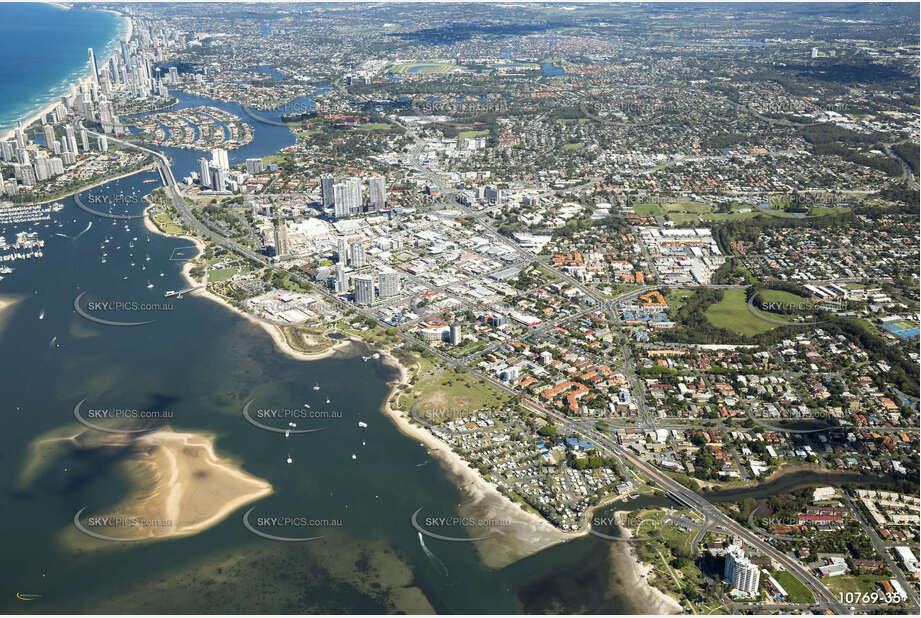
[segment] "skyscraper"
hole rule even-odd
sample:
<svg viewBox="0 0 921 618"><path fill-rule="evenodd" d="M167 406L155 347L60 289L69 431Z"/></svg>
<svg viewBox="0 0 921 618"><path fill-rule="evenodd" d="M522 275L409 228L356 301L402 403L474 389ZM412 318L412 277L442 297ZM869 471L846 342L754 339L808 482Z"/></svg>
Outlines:
<svg viewBox="0 0 921 618"><path fill-rule="evenodd" d="M369 181L369 200L371 210L378 211L383 209L386 203L386 190L385 179L380 176L374 176Z"/></svg>
<svg viewBox="0 0 921 618"><path fill-rule="evenodd" d="M203 157L199 159L199 173L200 181L202 188L210 188L210 181L211 177L210 166L208 160Z"/></svg>
<svg viewBox="0 0 921 618"><path fill-rule="evenodd" d="M462 337L460 324L455 323L450 326L449 339L451 344L457 346L461 341Z"/></svg>
<svg viewBox="0 0 921 618"><path fill-rule="evenodd" d="M98 68L95 57L94 53L93 48L88 48L88 54L91 72L91 78L93 82L98 86L99 85L98 74Z"/></svg>
<svg viewBox="0 0 921 618"><path fill-rule="evenodd" d="M99 121L105 133L111 133L113 130L117 119L112 110L111 104L105 97L101 97L99 101L98 108Z"/></svg>
<svg viewBox="0 0 921 618"><path fill-rule="evenodd" d="M274 233L276 254L279 258L287 256L289 252L289 246L287 232L285 223L283 219L278 219L275 223Z"/></svg>
<svg viewBox="0 0 921 618"><path fill-rule="evenodd" d="M349 215L359 214L361 212L362 198L362 187L360 179L356 177L351 177L346 180Z"/></svg>
<svg viewBox="0 0 921 618"><path fill-rule="evenodd" d="M21 122L19 122L16 128L14 133L15 137L15 141L20 148L25 148L27 141L22 126Z"/></svg>
<svg viewBox="0 0 921 618"><path fill-rule="evenodd" d="M212 149L212 160L211 162L212 166L224 170L229 170L229 165L228 154L226 150L221 148Z"/></svg>
<svg viewBox="0 0 921 618"><path fill-rule="evenodd" d="M337 264L336 268L335 289L336 293L344 293L348 291L348 285L347 276L345 272L344 264L341 262Z"/></svg>
<svg viewBox="0 0 921 618"><path fill-rule="evenodd" d="M383 298L395 296L400 293L400 274L394 271L386 271L379 274L379 295Z"/></svg>
<svg viewBox="0 0 921 618"><path fill-rule="evenodd" d="M72 124L67 124L69 125L65 125L65 131L67 146L67 150L68 150L76 155L78 152L75 130Z"/></svg>
<svg viewBox="0 0 921 618"><path fill-rule="evenodd" d="M348 245L346 240L343 236L337 239L337 263L345 265L348 260L347 249Z"/></svg>
<svg viewBox="0 0 921 618"><path fill-rule="evenodd" d="M211 182L210 182L212 190L217 191L224 191L226 186L226 174L224 169L220 168L212 168L211 171Z"/></svg>
<svg viewBox="0 0 921 618"><path fill-rule="evenodd" d="M46 149L50 150L53 148L53 144L55 140L55 132L53 126L49 124L44 124L42 128L45 140Z"/></svg>
<svg viewBox="0 0 921 618"><path fill-rule="evenodd" d="M107 139L105 135L99 135L97 139L97 145L100 152L107 152L108 148ZM72 154L76 155L76 150L72 150ZM74 143L75 146L75 140Z"/></svg>
<svg viewBox="0 0 921 618"><path fill-rule="evenodd" d="M263 162L262 158L247 158L245 163L248 174L257 174L262 173L264 169Z"/></svg>
<svg viewBox="0 0 921 618"><path fill-rule="evenodd" d="M323 208L327 208L333 205L335 201L334 188L335 181L332 175L323 175L321 178L321 188L322 204Z"/></svg>
<svg viewBox="0 0 921 618"><path fill-rule="evenodd" d="M366 266L367 261L364 247L361 241L355 241L350 244L350 262L353 267L358 268Z"/></svg>
<svg viewBox="0 0 921 618"><path fill-rule="evenodd" d="M334 215L336 219L348 217L350 213L346 185L342 183L337 183L333 185L334 199Z"/></svg>
<svg viewBox="0 0 921 618"><path fill-rule="evenodd" d="M374 278L370 275L357 275L354 277L355 291L355 303L361 305L371 305L374 300Z"/></svg>

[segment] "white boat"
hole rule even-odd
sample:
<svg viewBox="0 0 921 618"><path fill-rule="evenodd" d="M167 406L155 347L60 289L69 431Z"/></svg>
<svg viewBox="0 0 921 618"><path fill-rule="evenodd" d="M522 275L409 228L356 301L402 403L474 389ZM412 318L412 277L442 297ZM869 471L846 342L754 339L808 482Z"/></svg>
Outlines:
<svg viewBox="0 0 921 618"><path fill-rule="evenodd" d="M287 456L286 462L287 464L291 464L293 461L293 460L289 453Z"/></svg>
<svg viewBox="0 0 921 618"><path fill-rule="evenodd" d="M361 428L366 428L368 427L367 423L360 421L358 423L358 427Z"/></svg>
<svg viewBox="0 0 921 618"><path fill-rule="evenodd" d="M354 460L357 460L357 456L356 454L352 454L351 458Z"/></svg>
<svg viewBox="0 0 921 618"><path fill-rule="evenodd" d="M315 391L319 391L320 389L319 385L317 384L313 386L313 390Z"/></svg>

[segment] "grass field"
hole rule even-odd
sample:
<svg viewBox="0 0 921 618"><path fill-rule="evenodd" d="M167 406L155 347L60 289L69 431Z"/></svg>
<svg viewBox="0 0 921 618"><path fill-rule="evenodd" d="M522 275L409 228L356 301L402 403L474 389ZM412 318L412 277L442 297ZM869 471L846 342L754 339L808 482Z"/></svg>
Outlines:
<svg viewBox="0 0 921 618"><path fill-rule="evenodd" d="M775 571L772 574L777 582L782 586L789 595L788 599L791 603L802 604L810 604L815 602L815 598L812 592L801 582L788 571Z"/></svg>
<svg viewBox="0 0 921 618"><path fill-rule="evenodd" d="M634 209L637 214L644 215L665 216L670 221L676 224L691 224L705 222L718 222L750 219L764 213L749 206L741 204L735 204L731 206L730 212L715 212L714 204L690 201L679 201L674 203L664 204L646 203L634 205ZM749 212L740 212L747 209Z"/></svg>
<svg viewBox="0 0 921 618"><path fill-rule="evenodd" d="M581 150L585 146L581 143L567 143L561 146L561 150L565 152L568 151L574 151Z"/></svg>
<svg viewBox="0 0 921 618"><path fill-rule="evenodd" d="M458 133L457 137L460 139L469 138L473 138L487 135L489 134L489 130L467 130Z"/></svg>
<svg viewBox="0 0 921 618"><path fill-rule="evenodd" d="M823 578L823 582L832 593L837 595L840 592L865 592L870 593L874 591L878 591L877 583L881 581L888 581L888 578L875 576L863 575L854 576L850 575L838 576Z"/></svg>
<svg viewBox="0 0 921 618"><path fill-rule="evenodd" d="M768 302L797 303L807 302L809 300L805 298L793 293L781 290L772 290L766 289L759 292L759 297Z"/></svg>
<svg viewBox="0 0 921 618"><path fill-rule="evenodd" d="M510 398L498 390L468 373L460 373L438 367L427 359L422 358L413 372L416 381L400 396L398 402L399 409L410 410L415 404L417 413L423 413L432 410L458 412L471 412L482 408L502 405Z"/></svg>
<svg viewBox="0 0 921 618"><path fill-rule="evenodd" d="M642 204L638 204L634 206L634 211L640 215L654 215L656 216L665 214L662 204L648 203L644 203Z"/></svg>
<svg viewBox="0 0 921 618"><path fill-rule="evenodd" d="M672 289L666 297L666 301L670 309L675 309L683 305L686 299L693 294L693 291L689 289Z"/></svg>
<svg viewBox="0 0 921 618"><path fill-rule="evenodd" d="M184 228L175 222L165 210L161 207L161 211L150 216L158 228L166 234L173 235L178 235L184 233Z"/></svg>
<svg viewBox="0 0 921 618"><path fill-rule="evenodd" d="M744 336L753 336L770 330L778 326L756 316L749 311L744 289L725 289L722 301L709 307L705 313L709 322L715 326L728 329Z"/></svg>

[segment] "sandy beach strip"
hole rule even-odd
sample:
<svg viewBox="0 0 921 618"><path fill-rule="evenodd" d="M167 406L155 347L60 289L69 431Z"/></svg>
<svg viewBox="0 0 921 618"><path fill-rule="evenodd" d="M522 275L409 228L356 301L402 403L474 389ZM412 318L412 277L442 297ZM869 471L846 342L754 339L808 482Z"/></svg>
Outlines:
<svg viewBox="0 0 921 618"><path fill-rule="evenodd" d="M645 609L644 613L651 614L679 614L684 613L684 609L678 601L649 583L648 578L653 569L652 565L645 563L640 560L635 547L632 543L612 543L612 563L623 568L619 570L624 576L625 590L632 590L631 595ZM614 517L625 538L632 538L632 533L622 520L627 511L614 511ZM666 576L663 572L658 576ZM626 546L626 550L622 547L616 545Z"/></svg>
<svg viewBox="0 0 921 618"><path fill-rule="evenodd" d="M490 518L511 520L513 525L504 530L492 543L488 540L477 544L485 564L493 568L500 568L554 545L588 534L587 530L576 533L566 533L554 526L541 516L525 509L501 492L496 486L485 479L446 443L424 428L412 423L404 413L393 408L391 401L399 386L409 382L409 370L389 352L380 350L382 361L399 371L399 378L391 383L391 388L383 406L383 411L403 434L416 440L428 448L429 452L452 476L467 498L461 509L470 510L478 517L486 515Z"/></svg>

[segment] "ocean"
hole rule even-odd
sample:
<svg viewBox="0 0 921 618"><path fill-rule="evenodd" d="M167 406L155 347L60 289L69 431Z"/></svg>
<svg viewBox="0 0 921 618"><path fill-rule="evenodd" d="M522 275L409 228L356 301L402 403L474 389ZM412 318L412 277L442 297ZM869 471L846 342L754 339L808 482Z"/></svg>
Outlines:
<svg viewBox="0 0 921 618"><path fill-rule="evenodd" d="M14 127L16 122L37 113L40 109L66 92L70 84L86 74L89 67L87 49L92 46L99 63L117 48L123 21L113 13L77 9L68 10L46 3L0 3L0 83L3 95L0 99L0 134Z"/></svg>

